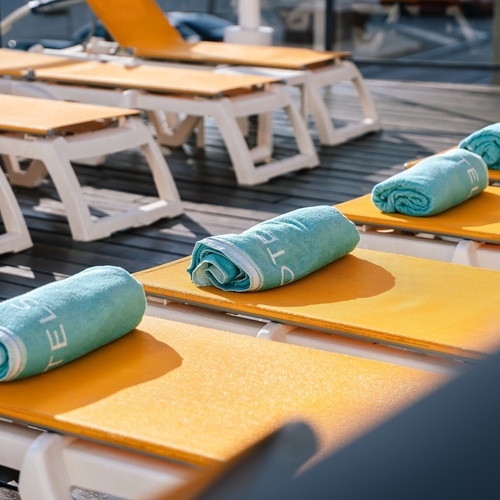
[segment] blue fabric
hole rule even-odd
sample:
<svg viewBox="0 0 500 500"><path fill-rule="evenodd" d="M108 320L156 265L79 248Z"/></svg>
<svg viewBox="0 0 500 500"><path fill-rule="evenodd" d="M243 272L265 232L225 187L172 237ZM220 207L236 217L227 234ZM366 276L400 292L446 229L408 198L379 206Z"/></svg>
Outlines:
<svg viewBox="0 0 500 500"><path fill-rule="evenodd" d="M258 224L240 234L230 234L206 238L196 243L188 272L196 286L214 286L222 290L240 292L262 290L282 286L305 276L352 251L359 242L359 233L355 225L351 222L336 208L327 205L299 209Z"/></svg>
<svg viewBox="0 0 500 500"><path fill-rule="evenodd" d="M143 317L146 306L145 294L141 285L135 278L122 268L111 266L95 266L64 280L45 285L22 295L0 303L0 382L23 378L41 373L62 365L112 341L121 337L135 328Z"/></svg>
<svg viewBox="0 0 500 500"><path fill-rule="evenodd" d="M372 191L372 201L377 208L384 212L391 213L397 212L412 216L428 216L437 214L463 202L483 191L488 186L488 175L487 166L480 156L463 149L456 150L427 158L419 162L413 167L403 171L383 181L375 186Z"/></svg>
<svg viewBox="0 0 500 500"><path fill-rule="evenodd" d="M500 169L500 122L487 126L473 133L464 139L459 143L459 147L473 152L482 157L490 169Z"/></svg>

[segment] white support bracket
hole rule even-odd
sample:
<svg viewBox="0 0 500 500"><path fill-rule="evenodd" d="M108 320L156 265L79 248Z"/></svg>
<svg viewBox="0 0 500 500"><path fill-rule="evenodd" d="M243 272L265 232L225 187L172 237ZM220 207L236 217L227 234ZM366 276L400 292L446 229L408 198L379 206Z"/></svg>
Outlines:
<svg viewBox="0 0 500 500"><path fill-rule="evenodd" d="M478 250L482 244L476 241L466 240L461 240L457 245L454 252L452 260L453 263L466 265L476 267L480 266L478 258Z"/></svg>
<svg viewBox="0 0 500 500"><path fill-rule="evenodd" d="M269 321L264 327L263 326L257 335L257 338L276 341L286 343L287 339L287 335L297 327Z"/></svg>
<svg viewBox="0 0 500 500"><path fill-rule="evenodd" d="M19 484L19 492L23 500L38 500L42 498L54 500L67 500L70 496L70 490L71 486L63 457L64 450L75 438L49 433L41 433L32 443L26 451L20 473Z"/></svg>

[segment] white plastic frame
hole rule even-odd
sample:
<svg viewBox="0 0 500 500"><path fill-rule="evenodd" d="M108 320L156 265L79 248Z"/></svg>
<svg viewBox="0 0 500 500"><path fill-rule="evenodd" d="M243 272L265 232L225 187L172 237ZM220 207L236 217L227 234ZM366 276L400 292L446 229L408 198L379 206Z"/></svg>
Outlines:
<svg viewBox="0 0 500 500"><path fill-rule="evenodd" d="M25 221L19 205L3 171L0 169L0 214L6 231L0 235L0 254L11 252L18 252L26 249L32 246L32 241Z"/></svg>
<svg viewBox="0 0 500 500"><path fill-rule="evenodd" d="M0 419L0 465L19 471L19 494L23 500L37 500L41 499L66 500L71 497L71 488L75 487L94 491L132 500L147 500L160 498L188 482L194 477L196 469L190 466L137 453L54 433L40 430Z"/></svg>
<svg viewBox="0 0 500 500"><path fill-rule="evenodd" d="M360 231L360 240L358 247L363 248L446 262L496 270L500 270L500 245L464 239L462 238L442 237L435 235L419 233L412 234L407 231L403 234L400 230L382 229L367 225L357 227Z"/></svg>
<svg viewBox="0 0 500 500"><path fill-rule="evenodd" d="M45 177L49 173L65 208L68 221L74 239L80 241L92 241L110 236L113 232L137 226L148 225L162 218L171 218L180 215L183 211L177 188L161 150L142 120L135 118L121 119L117 126L65 137L59 136L47 137L28 137L0 136L0 153L3 157L11 184L32 187L39 185ZM130 210L93 219L82 188L70 162L87 159L91 150L93 156L103 156L133 148L140 148L152 173L158 194L158 200L138 205ZM26 158L34 160L26 170L21 169L18 158Z"/></svg>
<svg viewBox="0 0 500 500"><path fill-rule="evenodd" d="M243 66L211 66L212 70L220 73L247 74L276 77L285 85L295 87L301 92L302 112L305 119L310 112L313 117L321 144L331 146L335 146L364 135L381 130L382 124L372 96L361 73L354 63L345 59L337 58L330 64L313 69L295 70L287 70L263 67ZM323 89L342 82L350 82L356 91L363 116L361 120L339 127L334 124L328 105L321 94ZM69 49L62 52L66 55L77 57L94 57L98 55L107 60L130 60L130 57L109 55L116 53L119 47L116 43L103 41L99 39L92 39L85 47L86 52L79 52ZM155 60L146 63L182 67L182 63L162 62ZM61 52L48 50L43 51L55 55ZM186 62L183 67L190 66Z"/></svg>
<svg viewBox="0 0 500 500"><path fill-rule="evenodd" d="M253 185L265 183L272 178L294 171L313 168L320 164L315 147L306 125L298 109L294 104L291 97L282 85L270 85L265 89L246 94L229 97L203 98L187 98L163 94L145 92L137 90L121 90L73 85L65 85L61 83L26 82L3 77L0 81L0 90L14 94L27 95L35 95L62 100L72 100L87 103L138 109L150 112L152 116L161 112L178 115L184 114L188 117L181 122L178 128L168 133L159 125L159 120L154 120L158 142L167 146L178 146L185 142L201 119L210 116L214 119L230 156L238 183L242 185ZM294 155L279 160L272 158L273 148L272 113L277 110L284 111L292 127L298 150ZM241 129L241 120L254 115L259 115L259 123L256 147L250 148Z"/></svg>

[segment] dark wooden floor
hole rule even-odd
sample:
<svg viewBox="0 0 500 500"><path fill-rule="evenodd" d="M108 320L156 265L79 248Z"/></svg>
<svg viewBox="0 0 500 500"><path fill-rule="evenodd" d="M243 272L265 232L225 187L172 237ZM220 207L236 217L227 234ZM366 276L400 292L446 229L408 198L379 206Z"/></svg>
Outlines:
<svg viewBox="0 0 500 500"><path fill-rule="evenodd" d="M267 218L296 208L320 204L334 204L370 192L374 184L399 171L404 161L439 151L456 144L465 135L490 123L500 121L500 88L493 86L427 83L369 80L368 84L380 112L384 128L382 132L363 137L337 147L320 146L313 124L310 129L318 149L321 165L316 169L283 176L261 186L241 187L237 185L223 144L215 128L208 121L205 150L200 151L189 145L177 150L165 150L165 155L174 176L184 204L185 214L174 220L164 220L148 227L121 232L101 241L89 243L76 242L72 240L66 220L47 208L46 198L55 196L50 182L35 190L15 189L34 242L34 247L21 253L0 255L0 301L95 265L110 264L121 266L132 272L158 265L189 254L197 240L208 235L241 231ZM100 189L118 189L149 195L155 195L151 177L140 156L134 151L109 157L105 165L100 167L77 165L76 170L82 181ZM357 101L349 85L328 92L327 97L337 123L346 123L358 117ZM285 155L294 145L289 129L281 116L277 116L276 156Z"/></svg>

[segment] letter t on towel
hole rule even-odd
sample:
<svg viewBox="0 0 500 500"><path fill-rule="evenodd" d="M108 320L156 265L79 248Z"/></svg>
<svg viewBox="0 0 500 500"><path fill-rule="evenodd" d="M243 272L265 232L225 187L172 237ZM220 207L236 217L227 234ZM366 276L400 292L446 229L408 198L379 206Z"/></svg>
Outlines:
<svg viewBox="0 0 500 500"><path fill-rule="evenodd" d="M230 234L206 238L196 243L188 272L196 286L215 286L223 290L241 292L262 290L282 286L305 276L352 251L359 242L360 237L356 226L334 207L325 205L299 209L258 224L240 234Z"/></svg>
<svg viewBox="0 0 500 500"><path fill-rule="evenodd" d="M146 304L144 291L140 283L124 269L112 266L95 266L64 280L45 285L20 296L0 303L0 381L7 381L39 374L62 365L125 335L136 327L144 315Z"/></svg>

